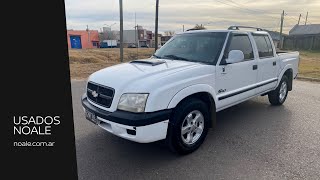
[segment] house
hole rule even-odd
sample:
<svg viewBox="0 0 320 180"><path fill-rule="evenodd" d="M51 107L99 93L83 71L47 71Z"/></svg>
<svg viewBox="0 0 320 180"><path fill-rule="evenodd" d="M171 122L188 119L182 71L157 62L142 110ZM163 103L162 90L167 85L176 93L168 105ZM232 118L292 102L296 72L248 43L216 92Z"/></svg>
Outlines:
<svg viewBox="0 0 320 180"><path fill-rule="evenodd" d="M152 45L152 41L153 35L152 31L148 30L146 31L147 35L147 43L148 47L154 47Z"/></svg>
<svg viewBox="0 0 320 180"><path fill-rule="evenodd" d="M311 36L320 35L320 24L311 24L307 25L296 25L289 31L289 35L292 36L307 36L305 35Z"/></svg>
<svg viewBox="0 0 320 180"><path fill-rule="evenodd" d="M147 30L145 29L141 26L137 26L137 28L136 29L128 30L124 30L123 33L123 39L124 47L127 47L133 44L134 44L138 47L145 46L152 47L152 31ZM111 34L112 32L113 39L120 41L120 32L118 31L112 31Z"/></svg>
<svg viewBox="0 0 320 180"><path fill-rule="evenodd" d="M151 47L152 45L152 31L144 29L142 26L137 26L138 40L138 47L146 46Z"/></svg>
<svg viewBox="0 0 320 180"><path fill-rule="evenodd" d="M136 30L124 30L123 33L123 39L124 47L127 47L132 44L138 44L138 35ZM119 39L120 41L120 36ZM120 32L119 33L120 35Z"/></svg>
<svg viewBox="0 0 320 180"><path fill-rule="evenodd" d="M99 46L99 34L97 30L67 30L67 36L68 48L71 49L80 49L85 48L83 49L92 48L98 48Z"/></svg>
<svg viewBox="0 0 320 180"><path fill-rule="evenodd" d="M284 48L289 49L296 49L315 50L320 50L320 24L310 24L308 25L295 25L289 32L289 36L284 39Z"/></svg>
<svg viewBox="0 0 320 180"><path fill-rule="evenodd" d="M172 36L162 36L161 39L161 45L163 46L167 41L171 39Z"/></svg>
<svg viewBox="0 0 320 180"><path fill-rule="evenodd" d="M155 47L155 41L156 37L155 39L155 35L156 34L152 33L151 46L151 47ZM158 41L157 45L158 43L158 48L162 46L161 44L161 40L162 34L158 34L158 36L157 43Z"/></svg>
<svg viewBox="0 0 320 180"><path fill-rule="evenodd" d="M146 28L145 30L142 26L137 26L138 40L139 40L138 45L138 47L145 46L150 46L150 41L148 39L147 32Z"/></svg>

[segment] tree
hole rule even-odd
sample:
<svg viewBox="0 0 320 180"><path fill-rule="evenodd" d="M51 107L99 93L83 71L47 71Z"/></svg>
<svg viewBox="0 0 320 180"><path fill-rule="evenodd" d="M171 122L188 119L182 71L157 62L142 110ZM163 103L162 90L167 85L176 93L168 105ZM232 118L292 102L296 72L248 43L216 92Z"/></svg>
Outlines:
<svg viewBox="0 0 320 180"><path fill-rule="evenodd" d="M164 32L165 36L173 36L175 33L175 31L166 31Z"/></svg>
<svg viewBox="0 0 320 180"><path fill-rule="evenodd" d="M114 32L112 31L107 31L107 39L112 40L116 39L115 38Z"/></svg>
<svg viewBox="0 0 320 180"><path fill-rule="evenodd" d="M104 33L102 32L99 33L99 39L101 43L104 39L105 41Z"/></svg>
<svg viewBox="0 0 320 180"><path fill-rule="evenodd" d="M192 30L201 30L206 29L202 24L198 25L200 24L196 24L193 29L192 27Z"/></svg>

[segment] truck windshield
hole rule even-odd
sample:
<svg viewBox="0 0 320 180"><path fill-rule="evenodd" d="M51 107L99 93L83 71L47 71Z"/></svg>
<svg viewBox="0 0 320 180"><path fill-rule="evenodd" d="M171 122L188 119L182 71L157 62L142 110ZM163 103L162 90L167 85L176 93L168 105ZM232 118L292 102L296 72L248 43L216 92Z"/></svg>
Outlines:
<svg viewBox="0 0 320 180"><path fill-rule="evenodd" d="M154 54L154 57L159 58L177 60L181 60L195 62L210 64L215 65L219 57L222 48L226 38L227 32L201 32L199 33L188 33L177 35L173 37L162 47Z"/></svg>

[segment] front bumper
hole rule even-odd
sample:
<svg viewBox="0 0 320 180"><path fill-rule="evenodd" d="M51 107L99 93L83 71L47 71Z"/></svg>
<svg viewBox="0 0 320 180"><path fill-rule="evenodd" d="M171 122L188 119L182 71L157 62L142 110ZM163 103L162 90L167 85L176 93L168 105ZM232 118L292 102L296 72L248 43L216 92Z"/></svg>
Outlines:
<svg viewBox="0 0 320 180"><path fill-rule="evenodd" d="M84 94L81 99L83 108L88 111L93 112L96 116L98 121L97 125L107 131L113 134L126 139L137 142L143 143L147 143L165 139L166 137L170 114L171 114L172 110L170 109L154 112L136 113L121 111L118 110L113 112L106 111L95 106L90 103L87 98L86 94Z"/></svg>

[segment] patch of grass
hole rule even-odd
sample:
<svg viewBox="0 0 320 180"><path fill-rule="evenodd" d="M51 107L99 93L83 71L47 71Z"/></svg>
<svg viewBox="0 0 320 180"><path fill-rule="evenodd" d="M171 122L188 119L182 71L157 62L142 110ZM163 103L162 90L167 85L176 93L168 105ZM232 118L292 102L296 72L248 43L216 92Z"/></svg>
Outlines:
<svg viewBox="0 0 320 180"><path fill-rule="evenodd" d="M320 51L299 51L300 53L300 57L299 72L299 76L306 77L308 77L320 79Z"/></svg>
<svg viewBox="0 0 320 180"><path fill-rule="evenodd" d="M70 75L72 79L84 79L94 72L104 68L110 66L120 63L120 48L107 48L105 49L73 49L69 50ZM124 63L132 60L139 59L149 58L154 52L154 48L124 48Z"/></svg>

